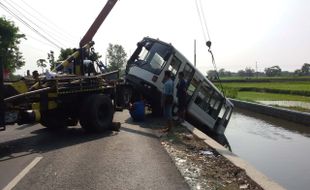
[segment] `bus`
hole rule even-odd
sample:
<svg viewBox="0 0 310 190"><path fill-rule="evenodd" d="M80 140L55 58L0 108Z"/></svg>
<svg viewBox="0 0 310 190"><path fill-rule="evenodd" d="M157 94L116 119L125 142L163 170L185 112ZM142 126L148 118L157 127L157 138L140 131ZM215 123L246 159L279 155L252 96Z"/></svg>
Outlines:
<svg viewBox="0 0 310 190"><path fill-rule="evenodd" d="M132 99L142 96L149 104L153 113L161 114L161 100L164 83L164 72L167 70L171 71L174 82L174 97L173 114L175 115L178 109L177 106L176 88L178 81L178 73L183 71L185 80L187 84L187 96L186 121L187 121L204 132L211 132L217 134L224 134L226 128L230 119L234 105L217 89L215 85L210 82L206 76L205 76L172 45L157 39L146 37L138 43L136 49L128 61L126 66L125 77L126 82L133 87Z"/></svg>

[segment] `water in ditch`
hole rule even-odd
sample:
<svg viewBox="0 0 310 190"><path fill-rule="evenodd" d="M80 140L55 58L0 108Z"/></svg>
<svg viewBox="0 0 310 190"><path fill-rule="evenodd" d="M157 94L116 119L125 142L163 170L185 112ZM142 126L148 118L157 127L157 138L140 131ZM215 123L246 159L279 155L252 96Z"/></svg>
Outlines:
<svg viewBox="0 0 310 190"><path fill-rule="evenodd" d="M310 165L309 161L310 153L310 126L305 126L260 114L258 114L239 109L235 109L225 134L228 141L233 152L251 164L267 176L287 189L308 190L310 185Z"/></svg>

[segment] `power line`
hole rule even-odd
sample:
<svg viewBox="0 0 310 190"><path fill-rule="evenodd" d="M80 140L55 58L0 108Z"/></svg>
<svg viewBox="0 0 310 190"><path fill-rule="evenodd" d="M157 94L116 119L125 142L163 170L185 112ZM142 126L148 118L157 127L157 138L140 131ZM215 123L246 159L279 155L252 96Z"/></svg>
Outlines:
<svg viewBox="0 0 310 190"><path fill-rule="evenodd" d="M37 24L31 21L33 23L42 30L46 32L51 34L50 37L53 38L52 36L59 38L57 39L62 38L61 41L65 41L69 43L68 44L72 44L72 42L69 42L68 39L68 38L63 37L63 34L59 33L59 31L54 29L54 28L49 26L47 22L45 22L39 18L42 18L42 16L36 16L31 13L31 10L30 12L28 11L17 3L14 3L14 1L10 2L13 3L15 7L17 7L28 15L34 20L36 20ZM38 25L39 23L43 24L44 28L44 29ZM30 20L29 18L28 20ZM46 29L48 30L45 30Z"/></svg>
<svg viewBox="0 0 310 190"><path fill-rule="evenodd" d="M43 38L52 44L56 47L60 49L61 49L61 47L51 40L44 35L42 34L38 31L25 21L17 15L12 11L5 5L1 2L0 1L0 6L6 11L18 20L27 27Z"/></svg>
<svg viewBox="0 0 310 190"><path fill-rule="evenodd" d="M67 38L73 41L74 41L76 40L72 38L72 34L70 34L65 31L56 24L51 20L47 17L42 14L27 3L23 0L20 0L22 3L28 7L38 15L39 15L41 19L45 19L50 26L49 27L53 29L53 28L57 28L57 29L62 31L66 37ZM42 22L44 22L43 20ZM57 31L56 29L55 31Z"/></svg>
<svg viewBox="0 0 310 190"><path fill-rule="evenodd" d="M209 32L207 25L207 21L206 20L204 11L203 7L202 2L203 1L199 0L201 10L202 18L204 24L208 37L209 41L211 41L210 35Z"/></svg>
<svg viewBox="0 0 310 190"><path fill-rule="evenodd" d="M13 5L7 1L5 0L4 0L10 7L11 5L11 9L12 9L18 14L20 18L23 17L25 21L26 19L28 22L29 23L36 27L42 31L51 39L55 42L58 42L56 43L62 45L60 46L65 46L64 44L60 42L46 31L41 27L34 22L26 16L19 10L15 7L17 6L18 7L20 6L12 2L15 5Z"/></svg>
<svg viewBox="0 0 310 190"><path fill-rule="evenodd" d="M198 0L195 0L196 7L202 30L205 41L211 41L209 31L207 25L205 16L202 6L201 0L199 0L199 3ZM207 38L208 36L208 40Z"/></svg>

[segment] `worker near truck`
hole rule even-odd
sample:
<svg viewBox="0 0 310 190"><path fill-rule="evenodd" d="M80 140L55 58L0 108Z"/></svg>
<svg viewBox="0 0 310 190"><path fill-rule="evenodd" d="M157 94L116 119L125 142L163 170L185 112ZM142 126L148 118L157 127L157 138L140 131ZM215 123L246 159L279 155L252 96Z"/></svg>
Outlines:
<svg viewBox="0 0 310 190"><path fill-rule="evenodd" d="M172 115L173 96L173 82L171 78L171 71L167 70L164 74L164 86L162 100L162 105L164 116L166 119L166 127L163 131L163 132L167 132L171 130L173 126Z"/></svg>

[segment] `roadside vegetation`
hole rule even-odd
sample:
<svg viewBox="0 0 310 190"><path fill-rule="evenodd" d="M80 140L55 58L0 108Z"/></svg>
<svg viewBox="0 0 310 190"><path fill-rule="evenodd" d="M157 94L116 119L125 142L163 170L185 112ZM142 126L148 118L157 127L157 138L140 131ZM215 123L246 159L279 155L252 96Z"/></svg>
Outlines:
<svg viewBox="0 0 310 190"><path fill-rule="evenodd" d="M282 105L278 105L276 101L289 101L301 102L310 103L310 64L306 63L301 68L293 72L285 72L281 71L280 67L276 67L266 68L264 73L260 73L256 72L255 73L253 69L247 68L236 73L231 72L220 69L217 76L216 75L212 75L213 71L208 71L208 78L212 80L219 88L220 90L222 87L224 92L227 97L241 100L246 101L254 102L267 101L275 101L273 106L286 108L294 110L306 112L310 112L310 108L306 107L287 105L289 106ZM220 79L219 81L218 76Z"/></svg>

